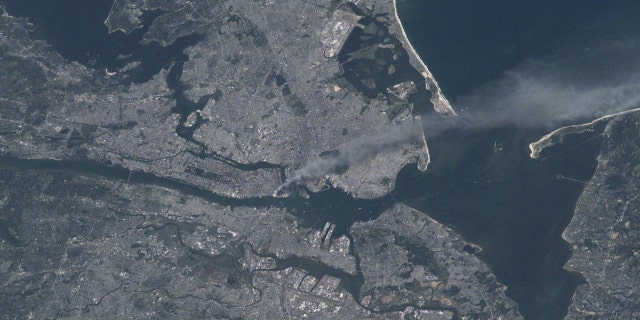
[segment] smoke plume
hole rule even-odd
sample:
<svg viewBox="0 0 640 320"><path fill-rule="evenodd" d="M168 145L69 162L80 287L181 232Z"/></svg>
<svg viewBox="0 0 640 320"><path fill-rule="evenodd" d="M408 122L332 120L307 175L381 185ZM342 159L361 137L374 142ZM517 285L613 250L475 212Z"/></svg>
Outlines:
<svg viewBox="0 0 640 320"><path fill-rule="evenodd" d="M306 165L285 181L276 192L276 195L294 186L299 185L315 180L328 174L334 173L340 169L351 165L360 163L375 156L379 153L392 150L408 143L410 140L419 136L419 126L407 125L409 126L395 126L383 132L378 133L374 135L356 139L340 146L336 153L331 155L320 157Z"/></svg>
<svg viewBox="0 0 640 320"><path fill-rule="evenodd" d="M479 131L504 126L511 126L552 129L562 126L591 120L609 114L640 107L640 58L640 38L626 38L599 42L588 46L581 45L542 59L525 61L517 67L508 71L499 79L455 100L454 107L459 110L458 117L444 119L435 114L421 117L426 139L437 137L449 130ZM414 128L394 128L370 137L357 139L340 146L338 156L318 158L300 169L281 186L276 193L336 172L339 168L360 163L382 152L396 148L420 133Z"/></svg>
<svg viewBox="0 0 640 320"><path fill-rule="evenodd" d="M478 89L468 95L456 100L456 105L472 115L474 127L481 129L507 125L526 127L540 127L550 129L573 122L591 119L637 107L640 100L640 54L640 40L628 40L611 41L594 47L585 47L542 60L532 60L524 62L518 67L505 73L501 79Z"/></svg>

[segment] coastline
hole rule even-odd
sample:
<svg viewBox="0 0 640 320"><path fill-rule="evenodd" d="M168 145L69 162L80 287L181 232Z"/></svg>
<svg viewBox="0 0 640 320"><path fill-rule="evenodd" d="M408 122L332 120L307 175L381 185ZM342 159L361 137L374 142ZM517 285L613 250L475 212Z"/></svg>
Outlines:
<svg viewBox="0 0 640 320"><path fill-rule="evenodd" d="M631 113L640 112L640 107L628 110L603 116L587 123L567 126L559 128L545 135L538 140L529 144L530 154L530 158L534 159L539 157L540 153L546 148L563 142L564 136L571 134L584 132L590 129L599 122Z"/></svg>
<svg viewBox="0 0 640 320"><path fill-rule="evenodd" d="M425 79L425 88L431 92L431 96L430 100L438 113L444 116L457 116L457 114L447 99L442 92L436 80L426 65L418 54L409 40L398 14L397 5L397 0L392 0L394 17L399 28L398 33L401 43L409 55L409 60Z"/></svg>

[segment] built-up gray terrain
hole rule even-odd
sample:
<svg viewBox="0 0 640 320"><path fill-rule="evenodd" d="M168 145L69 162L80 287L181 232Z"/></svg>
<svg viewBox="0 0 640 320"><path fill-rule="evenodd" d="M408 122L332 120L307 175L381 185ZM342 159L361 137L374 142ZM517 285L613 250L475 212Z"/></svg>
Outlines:
<svg viewBox="0 0 640 320"><path fill-rule="evenodd" d="M388 138L385 132L412 132L420 128L419 115L428 111L453 116L435 82L404 39L391 1L268 0L254 1L154 1L116 0L105 23L111 32L130 34L144 30L138 45L171 58L147 78L142 72L151 62L132 56L120 57L128 62L118 69L96 68L65 59L44 41L34 39L29 21L6 14L0 15L0 224L0 319L212 319L520 319L517 307L485 264L473 254L479 250L451 230L389 196L399 170L407 165L428 166L429 154L424 140L411 133L404 139L391 139L385 148L365 154L364 161L346 162L324 171L311 171L316 159L342 159L352 141ZM622 123L611 127L595 178L588 186L565 236L578 248L569 266L585 275L588 283L580 287L569 316L604 316L613 309L621 316L637 317L638 259L638 143L615 134ZM305 167L312 173L282 191L281 185ZM162 12L146 27L140 19L144 12ZM625 123L638 137L638 119Z"/></svg>

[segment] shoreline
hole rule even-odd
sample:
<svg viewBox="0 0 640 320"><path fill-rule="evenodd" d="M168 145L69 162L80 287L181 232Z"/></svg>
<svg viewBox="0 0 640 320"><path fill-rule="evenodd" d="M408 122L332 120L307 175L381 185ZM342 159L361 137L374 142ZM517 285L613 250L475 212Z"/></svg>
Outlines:
<svg viewBox="0 0 640 320"><path fill-rule="evenodd" d="M444 116L457 116L457 114L446 97L443 94L437 82L427 66L415 50L408 38L398 13L397 4L397 0L392 0L394 17L399 27L400 39L403 46L408 53L410 62L414 62L418 66L414 65L425 79L425 88L431 92L431 96L430 100L437 112Z"/></svg>
<svg viewBox="0 0 640 320"><path fill-rule="evenodd" d="M590 130L593 126L602 121L632 113L640 112L640 107L628 110L619 112L613 114L609 114L598 118L590 122L581 124L567 126L556 129L545 135L538 140L529 144L530 154L530 158L534 159L538 158L540 154L544 149L563 142L563 137L570 134L581 133ZM557 137L555 141L553 138Z"/></svg>

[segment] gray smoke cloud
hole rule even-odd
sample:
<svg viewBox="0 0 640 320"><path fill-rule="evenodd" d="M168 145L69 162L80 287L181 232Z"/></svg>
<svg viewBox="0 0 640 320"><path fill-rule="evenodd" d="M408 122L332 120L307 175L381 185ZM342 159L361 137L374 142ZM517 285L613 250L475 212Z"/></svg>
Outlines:
<svg viewBox="0 0 640 320"><path fill-rule="evenodd" d="M548 129L591 120L610 114L640 107L640 38L626 38L598 42L587 46L573 46L573 49L565 49L553 56L535 60L531 59L508 71L499 79L483 86L466 95L455 100L454 105L459 111L459 118L444 120L435 116L422 118L426 138L435 137L450 129L472 130L483 130L503 126L532 127Z"/></svg>
<svg viewBox="0 0 640 320"><path fill-rule="evenodd" d="M483 86L465 96L456 99L454 106L460 112L458 117L445 119L435 114L422 117L422 126L427 139L439 136L448 130L483 130L504 126L534 127L550 129L582 121L589 121L605 115L640 107L640 39L627 38L599 42L588 47L581 45L544 59L526 61L517 67L507 72L498 80ZM360 163L384 151L390 151L416 137L420 133L414 128L393 128L373 136L354 140L341 146L337 156L316 159L300 169L281 186L276 193L336 172L339 168Z"/></svg>
<svg viewBox="0 0 640 320"><path fill-rule="evenodd" d="M566 52L561 56L551 57L544 60L530 60L507 72L500 80L482 87L469 95L456 100L456 105L473 114L475 126L481 129L505 125L552 128L571 122L595 118L637 107L640 100L640 57L640 41L628 39L603 43L597 46Z"/></svg>
<svg viewBox="0 0 640 320"><path fill-rule="evenodd" d="M334 173L344 167L360 163L372 158L382 152L390 151L408 143L413 139L420 136L419 126L408 125L406 126L394 126L382 132L369 136L355 139L340 146L336 153L318 158L296 171L294 175L286 180L284 184L275 192L277 194L293 186L304 184L317 179L326 175Z"/></svg>

